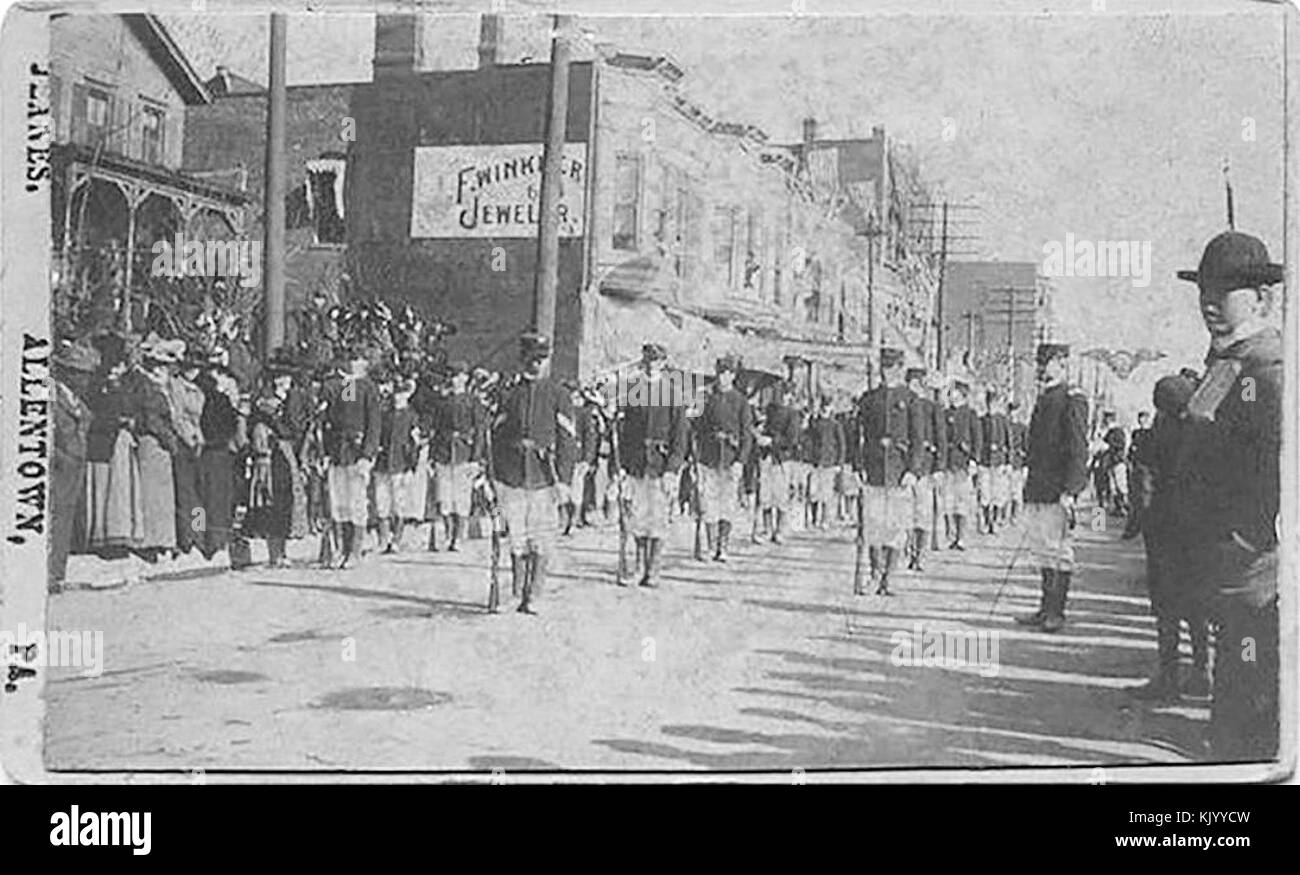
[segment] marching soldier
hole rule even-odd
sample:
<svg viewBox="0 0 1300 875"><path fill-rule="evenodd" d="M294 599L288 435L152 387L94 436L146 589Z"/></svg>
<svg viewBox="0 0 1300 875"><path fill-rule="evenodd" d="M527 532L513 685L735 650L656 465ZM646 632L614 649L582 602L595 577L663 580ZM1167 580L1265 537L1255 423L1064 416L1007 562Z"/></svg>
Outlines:
<svg viewBox="0 0 1300 875"><path fill-rule="evenodd" d="M957 380L949 394L949 406L945 414L946 452L944 486L945 528L950 531L949 550L964 550L963 539L965 517L974 505L971 479L981 448L981 432L978 419L968 405L969 385Z"/></svg>
<svg viewBox="0 0 1300 875"><path fill-rule="evenodd" d="M1027 465L1026 445L1028 434L1028 425L1023 421L1019 403L1012 400L1008 405L1011 470L1011 477L1009 495L1009 520L1014 523L1018 518L1021 505Z"/></svg>
<svg viewBox="0 0 1300 875"><path fill-rule="evenodd" d="M763 430L758 440L762 453L759 474L759 500L765 520L771 517L771 542L782 543L785 523L791 502L793 465L800 451L801 415L792 405L793 389L788 383L781 381L776 384L776 399L767 408Z"/></svg>
<svg viewBox="0 0 1300 875"><path fill-rule="evenodd" d="M1042 580L1042 601L1035 614L1016 618L1019 624L1041 628L1045 632L1057 632L1065 625L1065 611L1074 563L1072 539L1076 496L1087 486L1088 451L1087 440L1088 408L1086 396L1066 383L1066 364L1070 348L1063 344L1045 343L1038 346L1037 361L1041 389L1031 417L1027 442L1028 474L1024 492L1024 513L1029 549L1040 567Z"/></svg>
<svg viewBox="0 0 1300 875"><path fill-rule="evenodd" d="M916 479L911 489L911 530L908 534L908 569L923 571L923 556L934 522L934 501L937 480L942 478L941 465L944 456L946 437L936 403L927 397L925 385L926 371L922 368L909 368L906 373L908 387L912 394L908 411L908 442L910 449L910 469Z"/></svg>
<svg viewBox="0 0 1300 875"><path fill-rule="evenodd" d="M822 529L826 528L830 503L836 494L835 476L846 459L846 446L843 426L831 412L832 401L829 395L821 395L816 414L809 426L811 462L813 466L809 476L808 496L812 526Z"/></svg>
<svg viewBox="0 0 1300 875"><path fill-rule="evenodd" d="M1208 579L1213 590L1220 654L1215 660L1210 727L1211 747L1215 757L1233 761L1270 759L1277 753L1279 736L1279 657L1278 566L1283 350L1280 332L1267 321L1272 301L1271 287L1284 281L1284 266L1271 262L1264 242L1249 235L1229 230L1208 242L1197 271L1179 271L1179 278L1197 282L1201 313L1211 340L1207 372L1189 402L1188 413L1195 424L1193 470L1200 473L1209 501L1191 503L1204 510L1199 521L1207 533Z"/></svg>
<svg viewBox="0 0 1300 875"><path fill-rule="evenodd" d="M863 496L865 528L869 551L871 580L877 583L876 595L892 595L888 586L897 551L903 545L912 504L912 489L918 479L909 466L909 411L911 393L904 384L903 351L895 348L882 348L880 352L882 384L864 393L859 402L858 414L863 440L864 491Z"/></svg>
<svg viewBox="0 0 1300 875"><path fill-rule="evenodd" d="M1010 435L1009 422L1003 410L1001 397L996 390L989 390L986 394L986 412L981 420L982 436L979 481L979 501L982 517L980 524L981 530L991 535L996 533L997 525L1002 522L1009 489Z"/></svg>
<svg viewBox="0 0 1300 875"><path fill-rule="evenodd" d="M641 586L654 588L659 582L662 541L667 531L670 503L675 500L678 476L686 457L687 423L685 399L677 381L664 378L667 351L657 343L645 343L642 352L641 371L631 379L620 402L620 460L627 475L630 504L628 527L636 540L638 557L642 566ZM619 585L628 586L629 582L619 577Z"/></svg>
<svg viewBox="0 0 1300 875"><path fill-rule="evenodd" d="M543 335L527 331L520 339L522 370L514 382L503 389L492 433L493 472L500 511L509 533L513 592L522 596L517 612L537 614L536 603L544 588L546 571L558 527L557 506L573 476L576 430L569 393L548 376L551 351L550 340ZM496 612L495 593L490 596L489 610Z"/></svg>
<svg viewBox="0 0 1300 875"><path fill-rule="evenodd" d="M327 477L334 542L340 545L342 554L338 569L350 567L358 550L358 530L364 533L368 520L368 490L370 474L379 445L382 407L378 390L366 374L369 361L358 346L350 351L345 348L337 355L338 370L323 386L325 452L329 462Z"/></svg>
<svg viewBox="0 0 1300 875"><path fill-rule="evenodd" d="M725 562L734 519L740 517L739 499L743 460L749 455L752 438L753 422L748 400L734 385L739 362L729 354L716 361L717 382L705 401L702 411L695 421L699 478L700 514L706 529L708 543L714 545L713 561Z"/></svg>
<svg viewBox="0 0 1300 875"><path fill-rule="evenodd" d="M469 373L466 362L456 361L451 364L450 392L433 404L431 449L434 465L435 498L438 516L445 519L448 532L448 551L457 551L464 517L470 513L471 501L478 463L483 454L483 408L476 398L468 392ZM430 549L437 549L433 531L438 522L435 518L431 525Z"/></svg>

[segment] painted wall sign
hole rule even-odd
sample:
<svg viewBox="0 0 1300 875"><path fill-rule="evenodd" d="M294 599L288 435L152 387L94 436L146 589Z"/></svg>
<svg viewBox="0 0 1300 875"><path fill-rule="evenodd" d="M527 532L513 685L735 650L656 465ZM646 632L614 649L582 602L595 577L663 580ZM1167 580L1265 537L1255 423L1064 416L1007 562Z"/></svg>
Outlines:
<svg viewBox="0 0 1300 875"><path fill-rule="evenodd" d="M415 152L411 237L416 238L534 238L538 232L543 155L542 144L505 144L501 145L461 145L418 147ZM561 164L560 237L574 237L583 234L583 214L587 171L585 143L566 143Z"/></svg>

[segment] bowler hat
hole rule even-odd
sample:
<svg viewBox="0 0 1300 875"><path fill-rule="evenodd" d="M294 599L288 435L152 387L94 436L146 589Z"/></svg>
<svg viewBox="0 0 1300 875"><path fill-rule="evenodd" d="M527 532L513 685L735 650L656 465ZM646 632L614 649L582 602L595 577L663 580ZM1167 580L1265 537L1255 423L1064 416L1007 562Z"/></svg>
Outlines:
<svg viewBox="0 0 1300 875"><path fill-rule="evenodd" d="M1195 383L1180 374L1166 376L1157 381L1153 391L1153 403L1156 409L1171 416L1178 416L1186 409L1189 402L1196 389Z"/></svg>
<svg viewBox="0 0 1300 875"><path fill-rule="evenodd" d="M715 365L715 370L719 373L726 371L734 373L739 369L739 362L736 356L729 354L725 354L717 359Z"/></svg>
<svg viewBox="0 0 1300 875"><path fill-rule="evenodd" d="M1217 293L1276 284L1283 281L1284 267L1271 261L1265 244L1258 238L1238 231L1226 231L1213 238L1206 246L1197 270L1181 270L1177 272L1178 278L1196 283L1204 292Z"/></svg>
<svg viewBox="0 0 1300 875"><path fill-rule="evenodd" d="M902 363L904 359L904 354L901 349L886 347L880 348L880 365L882 369L896 366Z"/></svg>

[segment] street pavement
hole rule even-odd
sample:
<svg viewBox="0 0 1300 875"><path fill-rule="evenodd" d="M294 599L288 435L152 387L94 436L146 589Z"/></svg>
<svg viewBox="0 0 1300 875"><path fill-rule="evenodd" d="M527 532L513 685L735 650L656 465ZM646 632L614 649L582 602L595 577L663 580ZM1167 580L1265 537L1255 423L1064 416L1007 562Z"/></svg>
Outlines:
<svg viewBox="0 0 1300 875"><path fill-rule="evenodd" d="M458 554L409 549L394 556L369 556L352 571L253 568L195 579L143 581L122 589L69 591L50 597L49 629L104 631L103 673L93 678L76 668L51 668L47 688L47 768L114 770L631 770L642 771L1172 764L1200 761L1208 711L1205 701L1156 706L1135 701L1125 691L1144 680L1155 661L1154 624L1144 597L1141 541L1121 541L1118 526L1077 531L1079 560L1066 630L1057 636L1018 628L1011 617L1037 607L1037 579L1017 528L970 539L970 550L930 554L925 573L898 571L894 598L852 596L853 529L793 533L783 545L753 545L737 530L730 564L690 560L691 524L679 519L666 555L663 587L653 590L613 586L617 530L609 525L564 539L537 617L514 613L506 558L501 574L507 598L502 615L485 614L488 541L472 539ZM997 643L996 665L924 665L899 661L895 638L946 629L974 631Z"/></svg>

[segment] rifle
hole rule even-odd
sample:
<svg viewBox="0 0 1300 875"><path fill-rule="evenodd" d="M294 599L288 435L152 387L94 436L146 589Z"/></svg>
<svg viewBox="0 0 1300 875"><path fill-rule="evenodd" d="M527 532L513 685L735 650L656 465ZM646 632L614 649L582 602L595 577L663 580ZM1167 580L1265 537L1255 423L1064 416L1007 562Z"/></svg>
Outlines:
<svg viewBox="0 0 1300 875"><path fill-rule="evenodd" d="M619 534L618 561L616 583L620 586L629 586L627 568L627 548L628 532L625 508L624 483L620 444L619 425L619 415L617 409L608 420L612 457L615 471Z"/></svg>
<svg viewBox="0 0 1300 875"><path fill-rule="evenodd" d="M864 432L860 416L855 436L854 471L859 480L856 501L856 513L855 554L853 578L853 591L855 595L864 595L865 591L862 584L864 555L866 551L865 514L865 494L866 488L865 479L860 476L860 470L864 470L865 464L863 456Z"/></svg>
<svg viewBox="0 0 1300 875"><path fill-rule="evenodd" d="M500 508L495 485L493 435L496 413L500 401L494 397L484 397L487 404L487 422L484 431L484 446L485 454L484 467L486 479L484 494L491 532L490 586L487 609L490 614L499 612L500 592L499 572L502 530ZM453 442L453 460L455 451Z"/></svg>
<svg viewBox="0 0 1300 875"><path fill-rule="evenodd" d="M695 561L704 561L703 547L701 539L702 519L702 490L699 465L698 433L693 433L690 447L691 457L691 473L693 497L693 508L695 517L693 554Z"/></svg>

